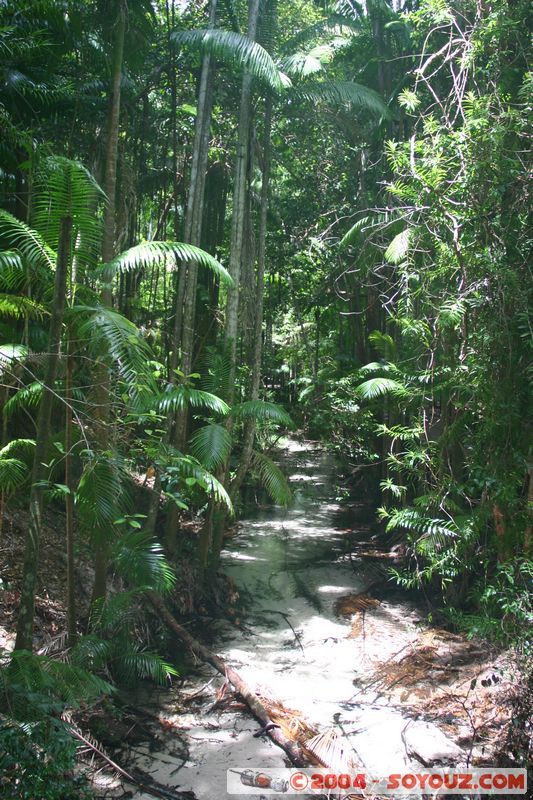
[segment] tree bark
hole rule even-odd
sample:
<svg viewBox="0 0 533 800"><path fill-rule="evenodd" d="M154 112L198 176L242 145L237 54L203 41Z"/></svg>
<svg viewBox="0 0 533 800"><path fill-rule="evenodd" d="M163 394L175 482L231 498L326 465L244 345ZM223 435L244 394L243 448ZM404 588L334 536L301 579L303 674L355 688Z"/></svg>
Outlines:
<svg viewBox="0 0 533 800"><path fill-rule="evenodd" d="M228 289L225 317L225 341L229 352L230 364L228 404L233 405L236 373L236 351L238 328L239 294L240 286L241 265L243 254L246 208L248 166L249 162L249 144L252 113L252 97L253 77L248 73L244 73L242 83L238 131L236 166L235 170L233 196L233 206L229 270L235 285ZM259 0L250 0L249 5L248 28L247 34L250 39L255 40L257 31L259 15Z"/></svg>
<svg viewBox="0 0 533 800"><path fill-rule="evenodd" d="M76 641L77 635L76 621L77 623L75 585L76 581L75 574L75 561L74 548L75 544L74 523L74 483L72 473L72 454L73 436L72 413L71 409L72 395L73 360L69 343L67 347L67 358L65 396L65 484L68 490L65 501L66 511L65 533L66 537L67 572L66 600L67 612L67 624L68 646L73 647Z"/></svg>
<svg viewBox="0 0 533 800"><path fill-rule="evenodd" d="M18 617L15 649L32 651L34 610L39 551L42 527L43 493L42 483L47 477L46 459L50 427L54 384L56 379L59 361L62 326L64 314L67 280L71 251L72 217L64 217L61 221L54 289L53 305L49 331L49 353L47 361L43 395L38 412L29 504L29 522L26 536L21 595Z"/></svg>
<svg viewBox="0 0 533 800"><path fill-rule="evenodd" d="M126 4L124 0L117 0L111 83L111 95L109 111L104 186L106 198L104 213L102 247L102 261L107 264L115 254L116 192L122 73L126 24ZM97 368L97 443L100 450L108 448L108 430L109 413L108 408L109 386L109 376L106 366L102 364ZM95 552L95 573L91 602L106 596L108 560L106 542L97 545ZM102 304L112 306L112 291L110 285L104 285L101 295Z"/></svg>
<svg viewBox="0 0 533 800"><path fill-rule="evenodd" d="M267 224L271 163L271 136L273 103L272 96L268 94L265 101L265 112L263 142L263 168L258 243L255 304L254 335L250 400L258 400L261 380L262 345L263 325L264 285ZM245 425L244 438L238 469L231 486L231 496L233 500L240 488L248 470L253 450L255 436L256 422L254 418L250 418Z"/></svg>

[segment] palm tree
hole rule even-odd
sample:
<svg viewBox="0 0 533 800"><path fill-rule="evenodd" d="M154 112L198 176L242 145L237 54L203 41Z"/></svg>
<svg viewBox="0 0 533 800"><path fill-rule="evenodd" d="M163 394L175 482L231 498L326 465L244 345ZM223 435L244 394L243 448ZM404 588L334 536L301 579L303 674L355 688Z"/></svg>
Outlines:
<svg viewBox="0 0 533 800"><path fill-rule="evenodd" d="M0 236L10 246L11 260L36 272L43 271L51 278L54 274L54 296L51 310L45 373L38 413L30 497L30 524L26 540L23 585L16 645L17 649L31 649L33 614L38 553L42 527L43 488L46 484L47 472L46 466L52 403L59 366L69 268L73 264L81 273L92 269L95 277L108 281L118 272L138 269L148 264L177 262L179 258L197 262L212 269L224 280L230 280L226 270L213 258L199 248L186 244L153 242L133 248L111 260L107 265L96 268L90 262L95 247L89 246L98 234L98 227L92 211L92 202L98 188L91 176L80 164L61 158L53 158L39 178L35 203L35 221L39 229L32 229L6 212L0 212ZM131 387L131 395L135 402L143 403L154 389L149 368L149 354L135 326L109 308L96 303L92 305L74 305L69 310L69 318L75 321L82 339L97 347L102 341L108 354L119 367L119 374ZM72 542L69 537L68 550L72 558ZM69 384L68 396L73 390ZM84 287L82 293L89 295ZM139 393L138 383L143 387Z"/></svg>

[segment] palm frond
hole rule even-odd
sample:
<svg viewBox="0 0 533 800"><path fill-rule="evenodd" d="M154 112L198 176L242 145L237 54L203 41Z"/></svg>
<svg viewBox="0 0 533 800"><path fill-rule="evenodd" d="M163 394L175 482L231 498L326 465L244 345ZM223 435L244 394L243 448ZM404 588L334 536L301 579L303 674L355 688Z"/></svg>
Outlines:
<svg viewBox="0 0 533 800"><path fill-rule="evenodd" d="M168 591L175 584L175 574L166 559L161 545L153 539L152 535L140 530L125 532L116 542L111 555L114 565L121 576L131 584L138 588L147 588L160 592Z"/></svg>
<svg viewBox="0 0 533 800"><path fill-rule="evenodd" d="M53 250L57 250L60 232L61 218L72 217L73 231L72 240L75 244L73 255L81 258L86 265L98 250L100 239L100 223L93 210L96 198L104 194L95 179L81 163L61 156L55 156L44 159L36 178L37 189L35 198L33 224Z"/></svg>
<svg viewBox="0 0 533 800"><path fill-rule="evenodd" d="M39 381L34 381L23 388L18 390L15 394L11 396L4 406L3 411L4 416L8 419L15 413L21 409L25 409L36 408L39 404L43 395L43 384Z"/></svg>
<svg viewBox="0 0 533 800"><path fill-rule="evenodd" d="M174 387L170 387L159 399L157 403L157 409L161 412L166 414L189 407L206 410L223 416L227 415L230 409L228 405L221 399L215 395L205 391L196 389L187 385L181 385Z"/></svg>
<svg viewBox="0 0 533 800"><path fill-rule="evenodd" d="M286 506L291 502L292 494L287 480L281 469L269 458L264 454L253 450L251 461L252 466L257 473L261 483L266 490L273 501L279 505Z"/></svg>
<svg viewBox="0 0 533 800"><path fill-rule="evenodd" d="M397 374L400 373L400 369L396 365L391 362L385 361L379 361L377 362L371 362L359 368L359 372L363 374L374 372L380 372Z"/></svg>
<svg viewBox="0 0 533 800"><path fill-rule="evenodd" d="M401 382L385 377L373 377L357 386L355 392L358 397L365 400L370 400L387 395L392 395L398 397L405 397L408 393L407 389Z"/></svg>
<svg viewBox="0 0 533 800"><path fill-rule="evenodd" d="M53 272L55 267L56 254L40 234L5 210L0 209L0 236L21 254L31 267L40 268L44 267Z"/></svg>
<svg viewBox="0 0 533 800"><path fill-rule="evenodd" d="M368 340L376 351L385 358L389 359L393 358L396 352L396 345L393 338L388 334L378 330L374 330L368 336Z"/></svg>
<svg viewBox="0 0 533 800"><path fill-rule="evenodd" d="M91 606L90 629L97 636L112 636L123 630L134 620L136 612L134 605L140 591L136 588L119 592L95 600Z"/></svg>
<svg viewBox="0 0 533 800"><path fill-rule="evenodd" d="M102 280L109 281L118 273L138 270L152 266L161 265L171 269L177 269L180 262L192 262L209 269L227 286L233 286L233 280L228 272L218 260L200 248L189 244L178 242L160 242L152 241L137 245L120 254L107 264L103 265L100 274Z"/></svg>
<svg viewBox="0 0 533 800"><path fill-rule="evenodd" d="M190 439L190 446L193 456L205 467L210 470L215 469L226 461L231 451L232 438L229 432L225 426L214 423L205 426L196 431Z"/></svg>
<svg viewBox="0 0 533 800"><path fill-rule="evenodd" d="M254 419L258 421L268 420L287 427L293 427L293 422L289 414L280 405L261 400L249 400L235 406L231 410L232 416L237 419Z"/></svg>
<svg viewBox="0 0 533 800"><path fill-rule="evenodd" d="M103 530L111 529L116 519L120 517L129 502L129 477L121 464L117 459L106 455L99 455L88 462L84 469L78 485L75 501L80 510L80 517L89 531L93 533Z"/></svg>
<svg viewBox="0 0 533 800"><path fill-rule="evenodd" d="M23 318L26 319L40 319L44 315L49 313L43 305L28 297L21 295L15 295L0 293L0 316L11 317L17 319Z"/></svg>
<svg viewBox="0 0 533 800"><path fill-rule="evenodd" d="M356 82L340 81L307 82L294 88L290 93L295 97L313 103L320 101L327 104L358 108L381 117L390 117L390 113L385 103L378 93L371 89Z"/></svg>
<svg viewBox="0 0 533 800"><path fill-rule="evenodd" d="M137 644L130 643L128 647L115 655L115 670L125 684L134 684L138 678L151 680L161 685L165 685L170 676L179 676L178 671L155 653L143 649Z"/></svg>
<svg viewBox="0 0 533 800"><path fill-rule="evenodd" d="M194 478L197 483L206 493L210 497L218 503L222 504L228 510L229 514L233 514L233 508L231 500L226 490L221 482L209 471L192 456L185 456L175 451L171 466L167 467L167 471L170 475L174 474L177 480L190 478Z"/></svg>
<svg viewBox="0 0 533 800"><path fill-rule="evenodd" d="M181 31L170 35L174 44L189 47L214 56L219 60L247 71L275 92L280 93L284 90L286 83L269 53L259 44L245 35L234 32L210 29L204 30Z"/></svg>
<svg viewBox="0 0 533 800"><path fill-rule="evenodd" d="M0 281L3 287L13 291L21 288L27 278L24 267L23 261L20 253L14 250L6 250L0 253Z"/></svg>
<svg viewBox="0 0 533 800"><path fill-rule="evenodd" d="M152 360L152 353L148 344L134 324L118 312L106 306L73 306L66 316L79 315L85 318L80 326L80 335L88 340L90 347L96 351L96 355L100 355L103 347L118 369L120 376L127 382L131 400L137 406L141 407L150 401L156 391L155 379L149 365Z"/></svg>
<svg viewBox="0 0 533 800"><path fill-rule="evenodd" d="M19 459L0 456L0 490L10 492L15 491L22 486L27 479L29 474L29 469L27 465Z"/></svg>
<svg viewBox="0 0 533 800"><path fill-rule="evenodd" d="M384 255L385 259L390 263L397 265L400 264L407 255L413 234L413 228L406 228L395 236L387 248Z"/></svg>
<svg viewBox="0 0 533 800"><path fill-rule="evenodd" d="M418 551L423 552L442 549L448 546L461 534L454 520L445 520L437 518L427 518L414 508L395 509L387 525L387 532L401 528L417 535L416 547Z"/></svg>
<svg viewBox="0 0 533 800"><path fill-rule="evenodd" d="M222 398L230 397L230 388L229 384L231 373L231 359L228 353L224 347L220 349L213 347L208 348L200 366L202 388Z"/></svg>

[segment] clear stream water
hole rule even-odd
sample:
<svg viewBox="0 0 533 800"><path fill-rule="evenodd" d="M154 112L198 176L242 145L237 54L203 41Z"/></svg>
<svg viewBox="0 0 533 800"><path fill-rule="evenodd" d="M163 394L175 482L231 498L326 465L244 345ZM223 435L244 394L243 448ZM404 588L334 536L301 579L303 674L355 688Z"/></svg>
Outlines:
<svg viewBox="0 0 533 800"><path fill-rule="evenodd" d="M210 646L240 672L249 685L295 709L320 730L339 724L359 762L374 773L405 769L409 764L402 737L407 718L390 705L387 697L358 690L358 679L372 671L383 657L398 650L398 637L410 638L417 609L382 604L379 641L362 643L347 637L349 622L334 615L334 602L343 595L365 590L373 578L363 562L356 571L347 556L346 517L342 520L342 504L334 499L341 469L332 455L308 442L291 442L283 457L295 498L289 509L274 507L258 509L242 522L223 553L223 566L248 606L243 631L222 621ZM215 691L223 682L218 674L196 703L189 703L184 711L181 701L183 694L191 696L213 678L213 669L202 666L197 677L187 681L179 693L165 692L158 701L160 715L176 724L172 730L154 729L153 741L135 749L134 763L160 783L181 791L190 791L199 800L226 797L226 769L244 767L262 769L285 766L284 753L265 738L255 738L259 725L246 711L213 709ZM148 800L149 795L132 789L134 799Z"/></svg>

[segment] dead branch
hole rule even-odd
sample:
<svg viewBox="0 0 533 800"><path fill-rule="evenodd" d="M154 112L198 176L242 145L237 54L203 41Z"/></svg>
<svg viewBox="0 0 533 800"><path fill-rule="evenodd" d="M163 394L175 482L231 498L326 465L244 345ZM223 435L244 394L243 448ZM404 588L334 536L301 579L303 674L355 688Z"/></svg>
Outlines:
<svg viewBox="0 0 533 800"><path fill-rule="evenodd" d="M266 734L275 744L285 751L294 765L300 767L307 766L307 762L302 753L298 744L285 736L279 728L271 727L272 721L265 706L235 670L220 657L213 653L198 641L184 628L180 625L167 608L161 597L154 592L150 591L146 594L155 611L165 625L186 644L190 651L199 658L212 666L232 684L234 688L247 704L254 716L262 722L263 726L267 727Z"/></svg>

